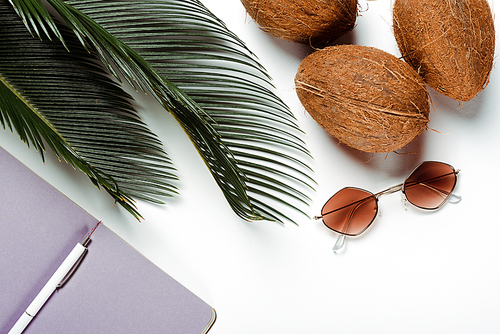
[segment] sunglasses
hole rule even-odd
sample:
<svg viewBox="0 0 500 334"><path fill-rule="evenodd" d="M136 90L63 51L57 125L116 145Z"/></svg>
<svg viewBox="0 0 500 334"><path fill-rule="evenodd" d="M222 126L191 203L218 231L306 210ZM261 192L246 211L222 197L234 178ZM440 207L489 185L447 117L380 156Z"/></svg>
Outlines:
<svg viewBox="0 0 500 334"><path fill-rule="evenodd" d="M320 216L314 216L316 220L322 219L326 227L340 234L333 249L335 253L344 246L346 236L357 236L366 231L373 222L378 212L378 201L379 197L397 192L401 190L403 194L403 202L407 201L419 208L427 210L435 210L439 208L452 197L455 199L449 201L456 204L461 200L460 196L452 194L455 188L460 170L456 170L449 164L433 161L425 161L416 167L402 183L374 194L365 190L353 187L347 187L340 190L329 199L322 208Z"/></svg>

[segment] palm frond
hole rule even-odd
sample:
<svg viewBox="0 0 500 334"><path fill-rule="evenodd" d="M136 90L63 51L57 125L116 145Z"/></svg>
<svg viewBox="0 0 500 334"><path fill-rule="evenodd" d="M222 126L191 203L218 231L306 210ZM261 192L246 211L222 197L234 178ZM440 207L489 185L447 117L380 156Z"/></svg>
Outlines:
<svg viewBox="0 0 500 334"><path fill-rule="evenodd" d="M23 141L37 149L44 157L44 140L59 158L68 162L88 175L96 186L102 186L121 204L136 217L140 217L133 204L132 197L158 202L158 196L171 196L177 191L172 182L176 178L172 171L171 162L163 150L160 142L139 119L131 103L131 97L122 90L99 64L95 55L85 50L74 34L63 28L57 27L72 52L67 52L61 42L35 39L28 32L12 8L5 0L0 0L0 15L2 22L0 29L0 121L3 126L16 131Z"/></svg>
<svg viewBox="0 0 500 334"><path fill-rule="evenodd" d="M61 40L65 46L64 40L55 23L52 17L45 7L43 6L41 2L25 2L17 0L8 0L16 11L16 12L23 21L26 27L31 34L43 39L44 35L51 40L51 35L50 31L55 34L57 38ZM44 34L41 33L39 27L43 30Z"/></svg>
<svg viewBox="0 0 500 334"><path fill-rule="evenodd" d="M291 181L298 187L312 188L313 180L309 175L310 171L303 159L310 156L301 138L302 134L291 111L273 92L273 87L267 73L240 39L228 30L226 26L197 0L96 1L92 0L74 1L48 0L82 41L93 47L109 71L117 75L109 62L115 64L117 68L134 87L149 90L179 122L194 143L233 209L239 216L246 220L265 219L281 221L282 213L272 205L266 204L267 200L278 200L295 208L286 198L297 199L301 202L309 201L304 192L285 185ZM39 0L16 0L28 2Z"/></svg>
<svg viewBox="0 0 500 334"><path fill-rule="evenodd" d="M225 195L233 197L229 202L237 214L246 219L261 219L251 204L246 193L245 175L241 173L231 152L221 140L219 135L212 125L213 121L200 106L181 90L156 72L147 61L142 58L130 47L117 39L101 26L84 13L60 0L49 0L50 4L57 10L84 45L90 44L108 70L118 78L119 78L111 63L115 65L128 82L137 89L141 89L151 92L155 97L175 118L183 128L205 161L215 179ZM39 1L37 0L21 0L25 2Z"/></svg>
<svg viewBox="0 0 500 334"><path fill-rule="evenodd" d="M70 0L66 3L87 14L109 32L133 49L152 65L155 70L185 92L204 109L213 121L213 125L220 135L223 143L230 149L236 160L238 167L246 177L247 194L253 207L266 219L278 220L282 214L268 206L264 206L258 198L281 202L287 206L290 198L306 204L309 199L303 190L298 192L297 188L312 188L313 181L309 174L310 170L303 161L310 156L301 138L302 134L293 115L286 105L274 93L268 74L245 44L198 0L170 0L120 1ZM285 186L290 182L295 183L295 187ZM281 183L280 178L287 181Z"/></svg>

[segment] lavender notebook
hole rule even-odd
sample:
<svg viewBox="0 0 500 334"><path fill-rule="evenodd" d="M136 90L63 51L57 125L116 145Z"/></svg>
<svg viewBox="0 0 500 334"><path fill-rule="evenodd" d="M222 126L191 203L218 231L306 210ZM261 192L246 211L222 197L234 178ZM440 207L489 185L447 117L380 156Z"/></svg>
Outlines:
<svg viewBox="0 0 500 334"><path fill-rule="evenodd" d="M80 266L64 287L54 293L27 327L24 333L176 333L206 333L215 321L215 310L143 256L101 223L92 235L87 254ZM84 238L97 224L97 220L54 188L0 147L0 333L7 333L74 246Z"/></svg>

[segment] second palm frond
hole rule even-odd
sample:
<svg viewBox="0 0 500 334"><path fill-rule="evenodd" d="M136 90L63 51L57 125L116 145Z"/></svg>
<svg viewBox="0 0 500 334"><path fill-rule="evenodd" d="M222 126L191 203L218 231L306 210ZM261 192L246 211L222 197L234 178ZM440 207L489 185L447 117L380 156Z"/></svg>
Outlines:
<svg viewBox="0 0 500 334"><path fill-rule="evenodd" d="M179 122L193 142L234 211L245 220L265 219L281 221L287 215L272 204L276 201L299 210L299 206L309 201L306 192L314 185L306 160L311 158L301 138L302 134L293 115L286 105L275 95L267 73L240 39L228 30L226 26L197 0L95 1L89 0L75 1L47 0L66 21L87 48L94 49L110 72L116 75L115 68L136 88L150 91ZM18 3L36 0L14 0ZM41 14L39 22L45 22ZM47 23L46 32L51 29ZM17 5L18 12L23 10Z"/></svg>

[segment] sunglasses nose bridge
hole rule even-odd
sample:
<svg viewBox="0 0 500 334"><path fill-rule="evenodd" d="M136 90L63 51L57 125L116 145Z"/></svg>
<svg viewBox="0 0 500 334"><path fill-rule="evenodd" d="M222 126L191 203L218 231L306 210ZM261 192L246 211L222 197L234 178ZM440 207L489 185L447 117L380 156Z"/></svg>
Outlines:
<svg viewBox="0 0 500 334"><path fill-rule="evenodd" d="M373 195L377 198L377 199L382 196L384 195L388 195L399 191L403 189L403 183L402 183L400 184L399 184L384 190L379 192Z"/></svg>

